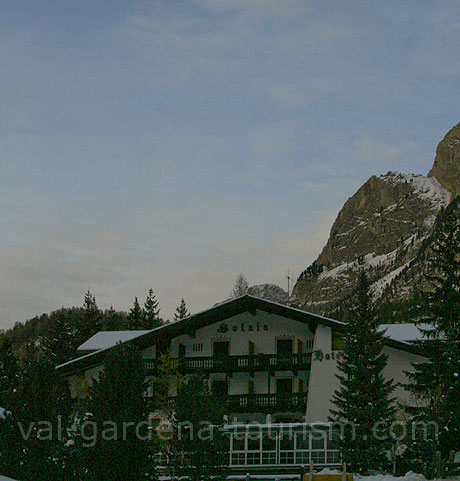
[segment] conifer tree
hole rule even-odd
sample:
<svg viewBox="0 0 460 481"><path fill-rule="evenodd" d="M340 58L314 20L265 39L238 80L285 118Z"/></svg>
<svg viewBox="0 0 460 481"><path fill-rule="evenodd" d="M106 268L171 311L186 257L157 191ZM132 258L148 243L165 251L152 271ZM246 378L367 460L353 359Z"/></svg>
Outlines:
<svg viewBox="0 0 460 481"><path fill-rule="evenodd" d="M393 382L385 380L383 373L388 357L383 353L384 335L379 329L378 321L374 318L374 312L370 297L368 281L363 271L359 277L358 284L355 292L348 322L343 329L344 350L342 359L338 362L340 387L335 393L333 399L335 407L331 412L331 420L338 422L342 430L340 444L344 460L352 471L367 475L370 469L383 469L386 457L385 453L389 446L390 438L385 435L394 414L394 410L390 396L394 388ZM381 428L374 431L375 426Z"/></svg>
<svg viewBox="0 0 460 481"><path fill-rule="evenodd" d="M176 409L173 419L174 440L172 444L171 468L179 476L184 476L191 481L205 481L226 479L226 469L228 449L225 445L226 440L221 430L223 423L223 417L224 413L223 406L219 398L213 394L209 387L206 377L201 375L192 375L187 382L183 382L178 390L176 401Z"/></svg>
<svg viewBox="0 0 460 481"><path fill-rule="evenodd" d="M144 312L139 303L137 297L135 297L133 305L128 315L127 324L129 330L141 330L144 326Z"/></svg>
<svg viewBox="0 0 460 481"><path fill-rule="evenodd" d="M11 341L6 336L0 346L0 407L8 410L11 409L11 397L14 389L16 388L20 378L17 360L13 353Z"/></svg>
<svg viewBox="0 0 460 481"><path fill-rule="evenodd" d="M150 457L152 446L148 426L146 422L150 411L150 399L145 396L147 385L145 381L145 370L142 358L134 346L127 344L120 344L109 352L104 362L104 369L99 378L90 388L88 408L97 427L95 447L86 447L87 466L95 480L117 480L136 481L149 478L154 467Z"/></svg>
<svg viewBox="0 0 460 481"><path fill-rule="evenodd" d="M159 304L153 291L150 287L146 300L144 304L144 310L143 329L153 329L163 324L163 323L159 315L160 311L158 307Z"/></svg>
<svg viewBox="0 0 460 481"><path fill-rule="evenodd" d="M10 433L15 441L19 440L21 455L21 474L20 479L33 479L39 481L60 478L65 462L62 455L70 418L71 407L71 399L67 381L58 375L52 362L44 356L40 357L31 355L24 362L21 372L21 381L17 386L13 394L10 410L14 428Z"/></svg>
<svg viewBox="0 0 460 481"><path fill-rule="evenodd" d="M189 316L190 314L187 309L186 304L184 298L182 298L181 301L180 305L176 308L176 312L174 314L174 319L175 321L183 319Z"/></svg>
<svg viewBox="0 0 460 481"><path fill-rule="evenodd" d="M230 297L233 298L239 297L244 295L248 293L249 286L247 281L246 278L243 273L239 273L237 277L232 291Z"/></svg>
<svg viewBox="0 0 460 481"><path fill-rule="evenodd" d="M124 313L115 311L112 304L109 309L104 312L104 319L103 324L104 330L111 331L117 331L125 329L127 321Z"/></svg>
<svg viewBox="0 0 460 481"><path fill-rule="evenodd" d="M49 318L48 327L42 340L43 346L45 353L54 364L58 365L71 359L73 356L77 347L75 338L70 322L68 309L61 309L52 313Z"/></svg>
<svg viewBox="0 0 460 481"><path fill-rule="evenodd" d="M81 312L81 319L78 328L78 345L80 345L100 330L102 326L102 313L97 305L95 296L88 290L85 295L84 303Z"/></svg>
<svg viewBox="0 0 460 481"><path fill-rule="evenodd" d="M459 408L460 390L460 226L460 199L456 199L441 216L434 233L435 240L428 263L430 274L425 277L430 286L425 295L429 316L422 321L429 326L422 329L425 339L419 344L431 361L424 363L415 363L413 372L407 373L412 383L409 388L424 401L423 406L416 414L415 419L437 423L438 433L432 432L430 442L433 450L440 450L445 460L451 450L460 451L460 412Z"/></svg>

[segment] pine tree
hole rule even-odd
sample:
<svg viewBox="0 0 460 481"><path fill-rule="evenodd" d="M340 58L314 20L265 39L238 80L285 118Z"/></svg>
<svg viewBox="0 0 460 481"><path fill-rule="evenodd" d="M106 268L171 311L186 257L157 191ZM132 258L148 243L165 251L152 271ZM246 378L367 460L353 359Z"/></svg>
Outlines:
<svg viewBox="0 0 460 481"><path fill-rule="evenodd" d="M64 445L66 441L66 429L69 425L71 407L71 399L67 381L58 375L52 362L45 357L38 357L31 355L25 361L20 373L21 379L14 391L11 404L11 416L13 423L13 430L9 433L20 446L21 479L33 479L39 481L60 478L65 462L62 456ZM21 431L28 434L23 437Z"/></svg>
<svg viewBox="0 0 460 481"><path fill-rule="evenodd" d="M81 319L78 328L78 345L80 345L100 330L102 325L102 311L98 308L95 297L88 288L88 290L85 295L84 303L81 312Z"/></svg>
<svg viewBox="0 0 460 481"><path fill-rule="evenodd" d="M184 476L191 481L204 481L226 479L226 467L228 452L222 432L224 410L222 404L218 398L212 394L205 376L192 375L187 382L182 383L178 391L176 401L176 410L172 421L174 436L170 468L179 476Z"/></svg>
<svg viewBox="0 0 460 481"><path fill-rule="evenodd" d="M133 305L128 315L127 324L129 330L141 330L144 326L144 312L139 303L137 297L135 297Z"/></svg>
<svg viewBox="0 0 460 481"><path fill-rule="evenodd" d="M342 359L338 362L340 387L333 397L334 408L331 412L331 420L338 422L342 430L339 444L345 461L351 470L363 474L368 474L370 469L382 469L386 458L385 454L390 438L385 435L394 414L393 402L389 397L394 389L393 382L385 380L383 373L388 357L383 353L384 337L374 316L374 312L370 297L367 278L364 272L360 274L348 322L343 329L344 350ZM374 432L375 425L380 428ZM381 440L384 436L387 440Z"/></svg>
<svg viewBox="0 0 460 481"><path fill-rule="evenodd" d="M150 455L152 447L152 440L148 437L149 430L146 423L150 409L150 399L145 396L147 385L145 381L145 372L143 360L136 348L128 344L120 344L109 352L104 362L104 369L99 378L91 387L88 408L97 427L96 445L92 448L87 446L85 455L87 460L87 464L95 480L116 480L137 481L143 479L149 479L146 474L154 468ZM102 436L104 430L111 435Z"/></svg>
<svg viewBox="0 0 460 481"><path fill-rule="evenodd" d="M176 308L176 312L174 314L174 319L175 321L183 319L189 316L190 314L187 309L186 304L184 300L182 297L180 305Z"/></svg>
<svg viewBox="0 0 460 481"><path fill-rule="evenodd" d="M69 312L65 309L61 309L52 313L49 318L48 328L43 337L42 342L45 353L54 364L58 365L66 361L70 360L73 356L77 347L75 336L73 335L72 328L70 324Z"/></svg>
<svg viewBox="0 0 460 481"><path fill-rule="evenodd" d="M11 409L11 396L19 381L19 370L17 360L13 353L11 341L6 336L0 346L0 407L8 410Z"/></svg>
<svg viewBox="0 0 460 481"><path fill-rule="evenodd" d="M115 311L112 304L109 309L104 312L103 329L109 331L115 331L124 330L126 327L127 321L125 313Z"/></svg>
<svg viewBox="0 0 460 481"><path fill-rule="evenodd" d="M439 449L445 459L451 450L460 451L460 412L459 408L460 390L460 225L460 200L456 199L444 212L434 232L435 241L432 250L432 256L427 260L430 274L426 276L430 288L425 294L429 317L423 319L423 323L429 324L427 328L421 329L426 337L420 344L430 362L414 364L414 372L407 373L412 383L409 388L424 401L424 407L416 413L415 419L434 422L438 425L439 434L432 432L430 442L433 451Z"/></svg>
<svg viewBox="0 0 460 481"><path fill-rule="evenodd" d="M146 300L144 304L144 312L143 329L153 329L163 324L162 320L159 316L160 310L158 307L159 304L153 291L150 287Z"/></svg>
<svg viewBox="0 0 460 481"><path fill-rule="evenodd" d="M239 297L247 294L248 292L249 286L247 281L246 278L243 273L239 273L237 277L232 291L230 297L233 298Z"/></svg>

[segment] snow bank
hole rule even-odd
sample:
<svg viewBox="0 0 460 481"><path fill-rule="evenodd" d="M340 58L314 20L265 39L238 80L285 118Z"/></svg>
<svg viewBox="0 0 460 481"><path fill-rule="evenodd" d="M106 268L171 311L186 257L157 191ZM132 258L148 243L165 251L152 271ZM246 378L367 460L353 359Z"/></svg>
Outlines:
<svg viewBox="0 0 460 481"><path fill-rule="evenodd" d="M383 474L368 476L354 475L354 479L357 481L424 481L427 479L422 475L411 472L407 472L404 476L399 477L395 477L391 475L387 474Z"/></svg>

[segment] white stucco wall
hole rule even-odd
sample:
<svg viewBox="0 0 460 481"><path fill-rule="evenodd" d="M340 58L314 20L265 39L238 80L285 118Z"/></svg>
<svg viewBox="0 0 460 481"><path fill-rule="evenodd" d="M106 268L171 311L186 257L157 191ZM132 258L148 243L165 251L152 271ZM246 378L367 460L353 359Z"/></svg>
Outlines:
<svg viewBox="0 0 460 481"><path fill-rule="evenodd" d="M212 341L225 340L230 340L230 355L236 356L241 355L248 355L248 347L249 341L253 341L255 348L255 354L274 354L276 350L276 339L294 339L294 352L296 352L296 339L300 339L305 347L307 341L313 339L313 335L305 324L262 311L257 310L255 316L247 312L197 330L195 336L183 335L173 339L171 346L172 357L178 357L179 344L186 345L186 357L212 356ZM193 348L194 344L202 344L203 350L197 353ZM227 332L218 332L218 329L225 330L226 325Z"/></svg>
<svg viewBox="0 0 460 481"><path fill-rule="evenodd" d="M393 379L395 383L396 388L391 397L396 397L398 403L405 405L414 405L417 401L411 393L404 389L403 385L410 383L405 373L405 371L413 371L412 362L426 362L426 358L410 353L386 346L383 351L388 355L387 365L384 371L386 379Z"/></svg>
<svg viewBox="0 0 460 481"><path fill-rule="evenodd" d="M340 351L332 351L332 332L331 328L318 324L315 334L309 389L306 417L306 422L327 422L332 405L331 401L334 393L339 387L339 382L336 377L337 371L337 356ZM321 351L322 356L316 356L315 352Z"/></svg>

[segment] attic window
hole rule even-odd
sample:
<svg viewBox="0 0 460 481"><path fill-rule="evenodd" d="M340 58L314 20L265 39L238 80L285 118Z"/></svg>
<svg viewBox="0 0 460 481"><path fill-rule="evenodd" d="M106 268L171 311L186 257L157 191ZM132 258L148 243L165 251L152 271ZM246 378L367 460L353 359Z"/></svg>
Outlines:
<svg viewBox="0 0 460 481"><path fill-rule="evenodd" d="M342 335L340 332L333 330L332 335L332 350L342 350L344 349L344 345L345 343Z"/></svg>
<svg viewBox="0 0 460 481"><path fill-rule="evenodd" d="M193 352L202 352L203 350L203 343L194 343L193 346Z"/></svg>

